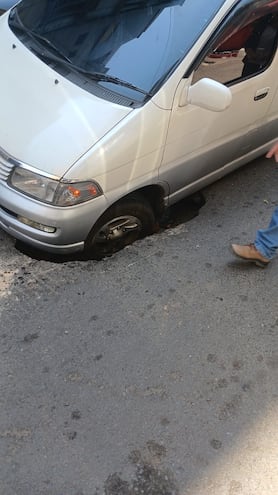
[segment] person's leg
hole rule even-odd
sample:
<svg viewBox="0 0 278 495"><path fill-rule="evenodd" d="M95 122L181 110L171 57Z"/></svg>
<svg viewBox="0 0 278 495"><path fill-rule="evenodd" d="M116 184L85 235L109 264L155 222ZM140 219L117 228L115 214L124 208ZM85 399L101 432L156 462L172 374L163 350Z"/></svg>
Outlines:
<svg viewBox="0 0 278 495"><path fill-rule="evenodd" d="M269 225L266 229L261 229L257 231L255 240L254 244L256 248L262 255L264 257L270 260L275 256L278 245L278 207L276 207L272 215Z"/></svg>
<svg viewBox="0 0 278 495"><path fill-rule="evenodd" d="M278 245L278 206L274 211L271 218L268 228L258 230L256 234L255 240L253 244L244 245L232 244L232 249L234 253L239 257L247 261L254 262L257 266L264 267L269 264L270 260L275 256Z"/></svg>

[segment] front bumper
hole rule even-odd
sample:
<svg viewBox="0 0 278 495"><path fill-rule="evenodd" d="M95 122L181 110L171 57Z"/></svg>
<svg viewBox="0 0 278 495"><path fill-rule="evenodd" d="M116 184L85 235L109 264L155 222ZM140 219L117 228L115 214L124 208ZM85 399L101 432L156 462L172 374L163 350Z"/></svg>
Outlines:
<svg viewBox="0 0 278 495"><path fill-rule="evenodd" d="M88 202L70 207L57 207L45 204L28 197L13 189L5 182L0 181L0 228L12 236L32 246L45 251L64 254L71 253L82 250L86 239L90 231L95 223L107 207L107 202L105 197L101 196ZM47 233L21 222L18 217L23 217L37 223L56 228L54 233Z"/></svg>

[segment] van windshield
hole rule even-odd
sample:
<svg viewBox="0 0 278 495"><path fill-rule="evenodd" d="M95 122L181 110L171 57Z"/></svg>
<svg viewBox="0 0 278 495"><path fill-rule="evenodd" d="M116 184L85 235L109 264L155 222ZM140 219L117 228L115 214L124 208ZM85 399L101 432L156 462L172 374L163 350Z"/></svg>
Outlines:
<svg viewBox="0 0 278 495"><path fill-rule="evenodd" d="M127 97L138 90L138 99L143 98L154 93L186 54L222 5L224 0L107 0L39 0L23 0L10 12L9 23L12 30L25 42L29 35L27 46L40 43L57 57L78 71L83 78L96 74L100 81L102 76L107 76L104 82L111 90ZM119 84L119 80L130 84ZM118 82L113 83L113 78Z"/></svg>

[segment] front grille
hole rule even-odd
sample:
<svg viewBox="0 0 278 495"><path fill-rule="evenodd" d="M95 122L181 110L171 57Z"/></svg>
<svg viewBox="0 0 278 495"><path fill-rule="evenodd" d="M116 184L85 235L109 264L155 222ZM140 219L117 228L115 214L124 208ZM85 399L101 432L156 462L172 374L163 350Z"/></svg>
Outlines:
<svg viewBox="0 0 278 495"><path fill-rule="evenodd" d="M1 158L0 159L0 181L4 181L6 182L14 166L13 164L8 164L3 162Z"/></svg>
<svg viewBox="0 0 278 495"><path fill-rule="evenodd" d="M16 164L17 164L15 159L14 159L9 155L1 148L0 149L0 181L6 182L7 181L10 174Z"/></svg>

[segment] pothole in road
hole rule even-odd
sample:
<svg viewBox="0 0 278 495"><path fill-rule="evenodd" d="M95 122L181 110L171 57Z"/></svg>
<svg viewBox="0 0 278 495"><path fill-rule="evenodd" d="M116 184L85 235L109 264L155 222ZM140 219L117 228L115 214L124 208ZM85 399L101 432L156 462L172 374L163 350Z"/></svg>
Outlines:
<svg viewBox="0 0 278 495"><path fill-rule="evenodd" d="M160 221L160 225L161 229L173 228L183 223L185 223L191 220L197 216L202 206L204 206L206 202L205 198L203 194L199 192L191 196L180 201L169 208L167 210Z"/></svg>
<svg viewBox="0 0 278 495"><path fill-rule="evenodd" d="M159 227L157 233L162 232L170 228L174 228L195 218L199 213L201 207L205 205L206 201L203 193L199 192L178 202L166 210L159 222ZM15 244L16 249L23 254L33 259L40 261L47 261L55 263L63 263L71 261L87 261L94 258L82 253L76 253L69 255L58 255L38 250L22 242L17 240Z"/></svg>

